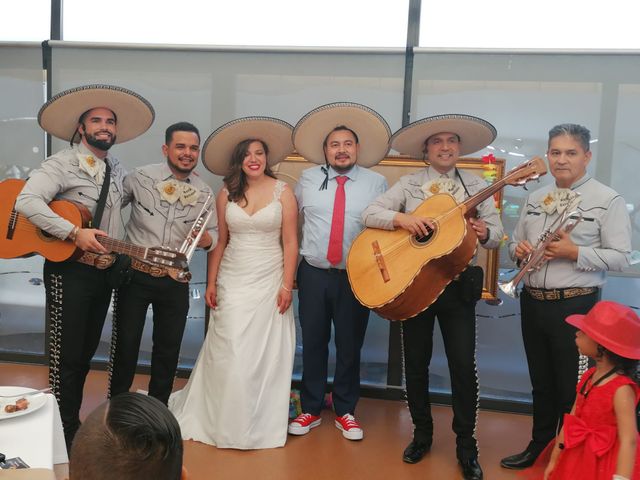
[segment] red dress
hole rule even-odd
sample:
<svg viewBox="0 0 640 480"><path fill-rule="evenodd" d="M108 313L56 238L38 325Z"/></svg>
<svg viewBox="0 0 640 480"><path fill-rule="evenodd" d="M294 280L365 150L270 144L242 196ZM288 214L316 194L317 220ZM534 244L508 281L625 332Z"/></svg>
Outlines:
<svg viewBox="0 0 640 480"><path fill-rule="evenodd" d="M640 398L640 387L625 375L619 375L603 385L597 385L591 389L587 385L587 397L579 393L582 386L595 373L595 368L591 368L583 376L577 387L576 407L574 415L564 414L564 448L561 452L554 470L550 476L550 480L610 480L616 471L619 446L617 434L617 425L613 403L614 394L620 386L631 385L636 395L636 405ZM640 480L640 436L636 450L635 467L630 480Z"/></svg>

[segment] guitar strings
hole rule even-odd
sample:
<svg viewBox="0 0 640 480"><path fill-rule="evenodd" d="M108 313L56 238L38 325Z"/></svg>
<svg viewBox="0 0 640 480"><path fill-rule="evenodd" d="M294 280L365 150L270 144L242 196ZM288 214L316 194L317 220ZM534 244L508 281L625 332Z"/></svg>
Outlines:
<svg viewBox="0 0 640 480"><path fill-rule="evenodd" d="M41 229L23 217L15 214L11 214L10 219L11 219L10 223L13 223L14 231L27 232L32 233ZM140 249L144 249L145 247L134 245L129 245L127 242L102 235L97 235L96 237L99 241L103 241L105 242L123 249L127 249L128 252L134 252ZM18 217L16 221L16 216Z"/></svg>
<svg viewBox="0 0 640 480"><path fill-rule="evenodd" d="M133 256L142 256L142 251L150 250L147 248L142 246L131 244L123 240L116 239L102 235L97 235L96 238L107 247L115 247L123 253L130 254ZM9 225L13 225L13 231L23 233L23 232L34 233L41 229L32 223L23 216L13 211L10 215ZM154 256L173 258L176 254L172 252L169 254L161 250L153 249L154 253ZM52 239L63 241L65 240L52 236Z"/></svg>
<svg viewBox="0 0 640 480"><path fill-rule="evenodd" d="M391 258L394 253L401 253L400 249L407 243L411 243L411 239L416 235L410 233L405 236L401 237L400 240L390 244L383 250L380 251L383 256ZM460 210L461 204L448 211L441 215L432 219L437 223L441 223L447 220L452 215L456 212Z"/></svg>
<svg viewBox="0 0 640 480"><path fill-rule="evenodd" d="M448 219L448 217L458 210L470 200L488 190L494 190L491 194L491 196L508 184L514 181L512 177L517 178L520 180L525 179L524 183L529 180L532 180L539 177L539 173L535 168L534 161L537 159L533 159L514 168L503 178L479 192L440 216L433 219L441 222ZM402 237L397 241L391 244L379 253L389 258L393 258L395 254L401 253L400 248L404 246L406 243L410 243L415 234L409 234ZM546 167L544 173L546 173Z"/></svg>
<svg viewBox="0 0 640 480"><path fill-rule="evenodd" d="M10 216L9 224L13 224L15 226L15 230L28 231L35 231L39 229L32 223L19 215L16 221L16 214L12 213Z"/></svg>

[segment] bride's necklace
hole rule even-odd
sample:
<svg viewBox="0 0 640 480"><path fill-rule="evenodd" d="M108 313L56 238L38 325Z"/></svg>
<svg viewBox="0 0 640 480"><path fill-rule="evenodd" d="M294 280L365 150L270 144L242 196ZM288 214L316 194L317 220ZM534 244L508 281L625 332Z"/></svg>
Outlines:
<svg viewBox="0 0 640 480"><path fill-rule="evenodd" d="M595 387L607 378L614 374L618 369L617 365L607 372L598 379L594 381L592 381L590 387L586 389L588 381L583 384L580 389L580 393L585 399L592 390ZM590 378L593 379L593 377Z"/></svg>

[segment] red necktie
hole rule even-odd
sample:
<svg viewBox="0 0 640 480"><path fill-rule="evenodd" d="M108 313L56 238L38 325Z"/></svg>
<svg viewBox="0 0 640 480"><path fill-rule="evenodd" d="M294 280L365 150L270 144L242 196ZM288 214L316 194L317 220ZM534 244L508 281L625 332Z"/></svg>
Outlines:
<svg viewBox="0 0 640 480"><path fill-rule="evenodd" d="M333 266L341 262L342 255L344 224L345 202L345 193L344 184L349 178L345 176L338 176L335 178L337 185L335 196L329 243L327 254L327 258Z"/></svg>

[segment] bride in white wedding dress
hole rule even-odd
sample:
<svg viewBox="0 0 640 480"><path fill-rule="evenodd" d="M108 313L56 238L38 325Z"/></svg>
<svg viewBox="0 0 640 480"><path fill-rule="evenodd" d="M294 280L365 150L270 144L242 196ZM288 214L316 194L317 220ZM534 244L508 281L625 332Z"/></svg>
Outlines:
<svg viewBox="0 0 640 480"><path fill-rule="evenodd" d="M278 144L279 138L268 139L277 131L285 138L288 123L255 117L239 124L237 120L215 131L204 144L203 157L208 168L216 173L226 171L225 186L217 196L219 243L208 255L208 280L205 300L212 310L207 335L186 388L172 395L168 405L180 423L183 439L191 439L224 448L249 449L281 447L286 442L291 381L295 344L294 319L291 304L293 282L297 259L297 209L295 197L288 186L274 177L269 168L268 155L269 143ZM224 170L215 161L221 150L219 143L229 143L228 132L235 128L235 135L256 136L238 143ZM256 135L256 122L267 130ZM289 152L273 155L277 162Z"/></svg>

